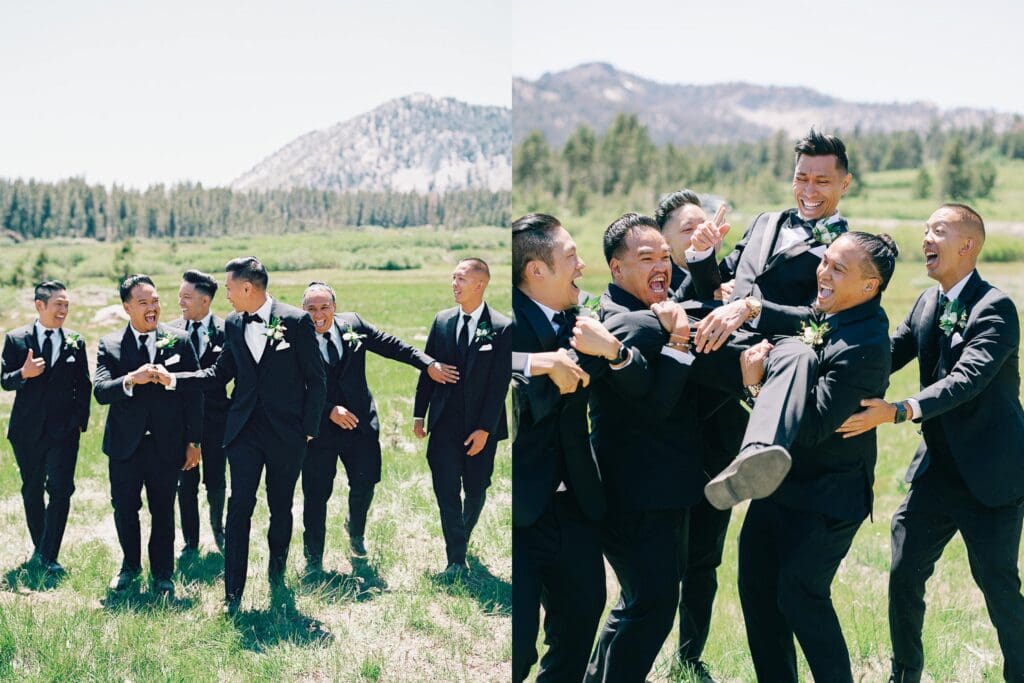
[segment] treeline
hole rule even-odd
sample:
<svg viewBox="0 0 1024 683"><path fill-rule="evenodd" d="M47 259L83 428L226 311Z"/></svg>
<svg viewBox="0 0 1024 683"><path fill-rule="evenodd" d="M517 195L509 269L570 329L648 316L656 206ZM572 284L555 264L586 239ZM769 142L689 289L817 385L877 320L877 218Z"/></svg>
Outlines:
<svg viewBox="0 0 1024 683"><path fill-rule="evenodd" d="M15 239L73 237L112 240L131 238L182 238L237 234L276 234L348 226L402 227L437 224L453 228L475 225L508 225L510 218L510 193L481 190L425 194L392 192L376 193L347 193L302 189L261 192L237 192L223 188L205 188L200 184L154 185L145 190L90 185L80 179L51 182L0 179L0 229Z"/></svg>
<svg viewBox="0 0 1024 683"><path fill-rule="evenodd" d="M626 195L639 188L658 192L683 185L700 187L703 191L764 196L777 195L780 182L792 178L794 139L781 131L761 142L702 146L655 145L644 125L632 114L619 114L603 135L584 125L579 126L560 149L550 146L541 131L532 132L513 149L513 181L517 192L550 194L583 214L592 196ZM921 169L914 184L915 195L923 197L933 193L958 199L988 196L996 180L995 157L1024 159L1024 123L1009 132L996 133L991 124L960 130L943 130L936 121L924 135L915 131L876 133L833 131L846 142L854 178L853 195L864 190L861 174L871 171L902 169ZM938 170L934 179L927 169L928 165Z"/></svg>

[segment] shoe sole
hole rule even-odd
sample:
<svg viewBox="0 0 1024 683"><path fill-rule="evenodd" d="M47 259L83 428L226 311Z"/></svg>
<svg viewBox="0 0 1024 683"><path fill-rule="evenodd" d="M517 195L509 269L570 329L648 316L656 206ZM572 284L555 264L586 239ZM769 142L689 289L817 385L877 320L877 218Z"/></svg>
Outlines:
<svg viewBox="0 0 1024 683"><path fill-rule="evenodd" d="M780 446L771 446L742 458L735 459L726 469L707 484L704 489L705 496L714 507L720 510L727 510L745 500L753 500L766 497L776 490L790 470L792 461L788 451Z"/></svg>

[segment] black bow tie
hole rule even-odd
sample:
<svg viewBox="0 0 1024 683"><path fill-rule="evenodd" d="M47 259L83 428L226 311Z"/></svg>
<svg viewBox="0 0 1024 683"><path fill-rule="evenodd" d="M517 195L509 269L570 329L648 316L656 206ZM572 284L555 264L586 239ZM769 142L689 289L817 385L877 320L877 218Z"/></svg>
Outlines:
<svg viewBox="0 0 1024 683"><path fill-rule="evenodd" d="M262 323L264 322L261 316L257 313L251 314L247 313L243 313L243 323L246 325L250 324L254 322Z"/></svg>
<svg viewBox="0 0 1024 683"><path fill-rule="evenodd" d="M788 227L793 228L801 228L812 231L815 221L809 221L802 218L796 213L790 215Z"/></svg>

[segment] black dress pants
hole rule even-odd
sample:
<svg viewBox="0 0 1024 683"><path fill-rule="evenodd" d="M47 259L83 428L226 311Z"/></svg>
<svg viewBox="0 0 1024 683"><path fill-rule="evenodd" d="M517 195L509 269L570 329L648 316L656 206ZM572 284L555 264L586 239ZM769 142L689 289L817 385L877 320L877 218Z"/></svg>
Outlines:
<svg viewBox="0 0 1024 683"><path fill-rule="evenodd" d="M536 647L540 607L545 611L544 625L546 651L541 659L537 681L546 682L579 681L583 679L605 601L605 576L598 523L584 517L571 492L554 493L540 517L529 527L513 527L513 648L512 681L525 681L538 656Z"/></svg>
<svg viewBox="0 0 1024 683"><path fill-rule="evenodd" d="M74 480L79 444L79 433L57 439L45 436L34 442L11 442L22 480L21 491L29 533L36 552L46 561L56 561L58 556L69 513L71 497L75 489Z"/></svg>
<svg viewBox="0 0 1024 683"><path fill-rule="evenodd" d="M763 683L798 683L794 636L800 644L816 683L853 682L849 654L831 598L831 583L842 560L848 552L861 521L841 520L813 511L791 509L777 504L770 499L751 501L740 534L739 557L739 592L746 630L757 679Z"/></svg>
<svg viewBox="0 0 1024 683"><path fill-rule="evenodd" d="M183 539L186 546L193 547L198 546L200 529L198 495L200 480L202 480L208 496L220 494L222 499L226 486L226 455L223 447L224 425L204 422L201 463L197 468L181 471L178 487L178 503Z"/></svg>

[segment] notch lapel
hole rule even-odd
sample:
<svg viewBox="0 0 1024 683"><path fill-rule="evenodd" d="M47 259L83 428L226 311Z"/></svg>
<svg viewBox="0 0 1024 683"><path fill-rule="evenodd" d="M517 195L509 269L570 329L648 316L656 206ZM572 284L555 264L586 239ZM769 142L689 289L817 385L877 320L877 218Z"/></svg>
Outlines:
<svg viewBox="0 0 1024 683"><path fill-rule="evenodd" d="M474 333L474 337L470 339L465 371L467 376L471 375L478 353L479 349L482 344L478 343ZM489 312L489 308L484 304L485 307L478 322L477 331L485 321L489 329L492 329Z"/></svg>
<svg viewBox="0 0 1024 683"><path fill-rule="evenodd" d="M760 233L761 242L758 262L758 275L765 270L771 255L772 249L776 241L781 222L782 212L772 212L767 215L766 224L765 228Z"/></svg>

